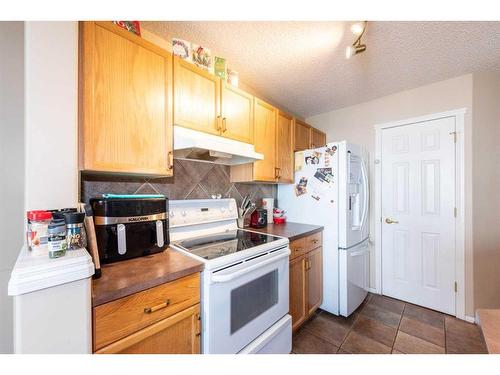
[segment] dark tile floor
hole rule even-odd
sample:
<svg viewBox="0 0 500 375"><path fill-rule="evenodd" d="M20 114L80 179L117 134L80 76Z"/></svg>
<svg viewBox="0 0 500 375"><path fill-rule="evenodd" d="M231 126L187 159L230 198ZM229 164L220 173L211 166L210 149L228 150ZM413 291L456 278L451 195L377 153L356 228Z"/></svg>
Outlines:
<svg viewBox="0 0 500 375"><path fill-rule="evenodd" d="M461 353L468 354L486 353L486 348L480 329L477 325L465 322L448 315L387 297L373 294L369 294L361 306L349 318L339 317L320 310L294 334L292 352L298 354L365 354L369 353L378 354L457 354Z"/></svg>

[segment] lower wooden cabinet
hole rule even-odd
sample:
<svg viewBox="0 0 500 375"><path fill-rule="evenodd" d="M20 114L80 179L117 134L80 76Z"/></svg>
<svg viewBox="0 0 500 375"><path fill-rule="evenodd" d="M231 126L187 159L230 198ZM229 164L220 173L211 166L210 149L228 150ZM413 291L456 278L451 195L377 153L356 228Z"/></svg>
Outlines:
<svg viewBox="0 0 500 375"><path fill-rule="evenodd" d="M307 312L310 316L321 305L322 301L322 295L323 291L322 284L323 277L322 272L322 246L313 250L308 253L306 259L307 281Z"/></svg>
<svg viewBox="0 0 500 375"><path fill-rule="evenodd" d="M292 327L293 331L297 330L317 309L321 305L323 296L322 251L321 233L317 234L295 240L290 245L292 252L291 259L289 265L289 312L292 317ZM297 255L293 256L295 252Z"/></svg>
<svg viewBox="0 0 500 375"><path fill-rule="evenodd" d="M305 270L306 266L305 257L302 256L290 261L289 266L289 312L292 317L292 329L295 330L304 322L308 314L306 307L307 296L306 293L306 272Z"/></svg>
<svg viewBox="0 0 500 375"><path fill-rule="evenodd" d="M122 353L153 354L157 353L170 354L188 354L200 352L200 336L201 332L200 309L200 276L198 272L184 277L98 306L93 308L93 348L95 353Z"/></svg>
<svg viewBox="0 0 500 375"><path fill-rule="evenodd" d="M200 305L197 304L170 317L162 320L135 333L109 345L97 351L96 354L196 354L200 353L200 336L201 332L200 317Z"/></svg>

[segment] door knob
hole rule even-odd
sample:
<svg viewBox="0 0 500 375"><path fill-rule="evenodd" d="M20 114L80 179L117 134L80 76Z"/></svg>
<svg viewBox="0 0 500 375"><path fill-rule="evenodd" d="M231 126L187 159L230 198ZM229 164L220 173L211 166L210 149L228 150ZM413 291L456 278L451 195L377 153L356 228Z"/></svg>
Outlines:
<svg viewBox="0 0 500 375"><path fill-rule="evenodd" d="M385 221L387 224L395 224L399 223L398 221L390 219L391 218L386 218Z"/></svg>

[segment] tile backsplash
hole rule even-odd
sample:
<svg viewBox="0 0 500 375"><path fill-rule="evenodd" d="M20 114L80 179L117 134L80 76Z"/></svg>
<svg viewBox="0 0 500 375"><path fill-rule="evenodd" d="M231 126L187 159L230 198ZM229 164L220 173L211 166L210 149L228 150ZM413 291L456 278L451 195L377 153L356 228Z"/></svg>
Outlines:
<svg viewBox="0 0 500 375"><path fill-rule="evenodd" d="M151 178L109 175L93 175L83 174L81 180L81 201L88 202L90 198L98 196L104 193L123 194L163 194L170 199L174 200L191 199L207 199L216 194L221 194L223 198L235 198L238 205L246 194L260 207L262 198L271 197L276 199L277 193L276 185L272 184L240 183L230 183L230 167L222 165L183 160L174 160L174 176L169 178Z"/></svg>

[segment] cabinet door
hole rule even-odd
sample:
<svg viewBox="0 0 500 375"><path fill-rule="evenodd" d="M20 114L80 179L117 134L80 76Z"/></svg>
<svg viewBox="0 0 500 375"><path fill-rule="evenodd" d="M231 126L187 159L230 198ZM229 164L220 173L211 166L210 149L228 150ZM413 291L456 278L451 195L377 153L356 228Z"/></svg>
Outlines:
<svg viewBox="0 0 500 375"><path fill-rule="evenodd" d="M109 22L82 22L80 26L80 151L80 169L94 171L149 174L171 176L173 171L170 154L173 148L172 117L171 103L172 95L172 54Z"/></svg>
<svg viewBox="0 0 500 375"><path fill-rule="evenodd" d="M307 311L306 307L307 303L306 284L306 276L305 257L301 256L290 261L289 266L289 312L292 317L292 329L295 330L303 323L307 316Z"/></svg>
<svg viewBox="0 0 500 375"><path fill-rule="evenodd" d="M323 282L322 267L322 246L311 251L306 255L307 275L307 314L310 315L321 305L322 301Z"/></svg>
<svg viewBox="0 0 500 375"><path fill-rule="evenodd" d="M276 150L278 182L283 183L293 183L294 173L293 129L294 125L293 117L280 111L278 115L276 138Z"/></svg>
<svg viewBox="0 0 500 375"><path fill-rule="evenodd" d="M326 145L326 134L314 128L311 128L311 143L310 148L315 148L322 147Z"/></svg>
<svg viewBox="0 0 500 375"><path fill-rule="evenodd" d="M177 57L174 57L174 124L215 135L219 135L222 125L220 116L220 81L219 77L213 75Z"/></svg>
<svg viewBox="0 0 500 375"><path fill-rule="evenodd" d="M254 99L253 96L227 83L222 83L221 101L222 105L222 136L243 142L253 144L253 103Z"/></svg>
<svg viewBox="0 0 500 375"><path fill-rule="evenodd" d="M303 122L296 119L295 124L295 151L303 151L301 150L309 149L310 145L310 136L311 138L310 126Z"/></svg>
<svg viewBox="0 0 500 375"><path fill-rule="evenodd" d="M256 152L264 154L264 159L256 162L253 165L254 169L253 174L254 180L259 181L268 181L272 182L276 181L276 131L277 109L265 102L255 97L254 106L254 130L255 148Z"/></svg>
<svg viewBox="0 0 500 375"><path fill-rule="evenodd" d="M172 316L147 327L133 334L111 344L97 351L98 354L111 354L115 353L124 354L196 354L200 352L200 335L201 331L199 303Z"/></svg>

